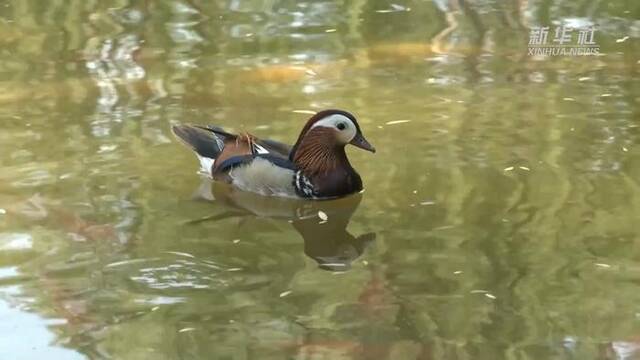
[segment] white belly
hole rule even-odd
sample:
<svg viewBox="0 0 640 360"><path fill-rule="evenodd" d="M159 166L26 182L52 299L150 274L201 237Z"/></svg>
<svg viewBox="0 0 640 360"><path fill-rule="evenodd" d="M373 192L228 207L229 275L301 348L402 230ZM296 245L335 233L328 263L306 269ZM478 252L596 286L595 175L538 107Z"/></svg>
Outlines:
<svg viewBox="0 0 640 360"><path fill-rule="evenodd" d="M242 190L257 193L262 195L273 196L298 197L295 191L293 184L294 171L277 166L265 159L257 158L250 163L233 169L229 173L233 185Z"/></svg>

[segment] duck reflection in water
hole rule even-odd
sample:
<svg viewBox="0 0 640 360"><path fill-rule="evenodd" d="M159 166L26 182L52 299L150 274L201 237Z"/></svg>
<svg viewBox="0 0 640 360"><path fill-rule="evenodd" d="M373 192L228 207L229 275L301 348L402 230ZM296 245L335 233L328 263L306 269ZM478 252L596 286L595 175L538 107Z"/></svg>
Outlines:
<svg viewBox="0 0 640 360"><path fill-rule="evenodd" d="M290 222L295 230L301 235L304 241L304 250L305 254L316 261L321 269L332 271L345 271L351 268L351 263L361 255L367 246L375 240L376 234L372 232L356 236L352 235L347 229L350 220L362 200L362 194L356 194L335 200L319 201L307 201L303 200L262 196L240 190L222 183L203 178L199 187L194 193L194 199L216 202L222 205L226 208L216 214L188 222L192 224L207 221L215 221L230 218L252 217L278 219Z"/></svg>

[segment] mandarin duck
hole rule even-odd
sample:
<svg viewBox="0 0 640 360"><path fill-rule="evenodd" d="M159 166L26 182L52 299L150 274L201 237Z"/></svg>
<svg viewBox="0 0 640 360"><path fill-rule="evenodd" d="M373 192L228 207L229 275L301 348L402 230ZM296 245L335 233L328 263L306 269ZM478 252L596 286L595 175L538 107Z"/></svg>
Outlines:
<svg viewBox="0 0 640 360"><path fill-rule="evenodd" d="M350 144L368 151L375 152L375 148L365 139L355 117L351 113L341 110L330 109L321 111L310 117L303 128L295 144L291 146L272 140L260 139L249 134L232 134L216 126L176 125L172 127L173 133L197 154L203 172L215 180L225 182L242 190L263 195L312 199L327 199L336 198L359 192L363 189L361 177L351 165L345 151L345 145Z"/></svg>

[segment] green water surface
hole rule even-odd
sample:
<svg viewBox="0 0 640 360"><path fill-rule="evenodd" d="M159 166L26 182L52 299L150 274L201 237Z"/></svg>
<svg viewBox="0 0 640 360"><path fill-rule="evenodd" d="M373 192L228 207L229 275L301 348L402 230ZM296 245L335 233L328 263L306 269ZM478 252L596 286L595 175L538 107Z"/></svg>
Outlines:
<svg viewBox="0 0 640 360"><path fill-rule="evenodd" d="M640 3L636 1L445 1L269 1L265 0L191 1L4 0L0 6L0 359L640 359ZM338 107L354 113L377 154L350 148L347 155L364 180L365 193L338 201L316 203L263 199L209 183L198 176L196 158L173 138L169 125L182 122L212 124L292 143L311 112ZM528 56L530 29L549 25L548 42L562 24L579 28L594 26L600 56Z"/></svg>

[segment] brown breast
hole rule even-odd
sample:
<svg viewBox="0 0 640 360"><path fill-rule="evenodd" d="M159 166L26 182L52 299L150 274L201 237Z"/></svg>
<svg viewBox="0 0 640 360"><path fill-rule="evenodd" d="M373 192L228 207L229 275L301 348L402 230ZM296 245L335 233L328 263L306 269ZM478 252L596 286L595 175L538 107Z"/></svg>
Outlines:
<svg viewBox="0 0 640 360"><path fill-rule="evenodd" d="M336 141L335 130L323 127L317 127L308 131L301 140L293 156L294 163L314 185L315 195L321 197L337 197L353 193L362 190L362 182L359 175L350 164L346 155L344 144L340 144Z"/></svg>

